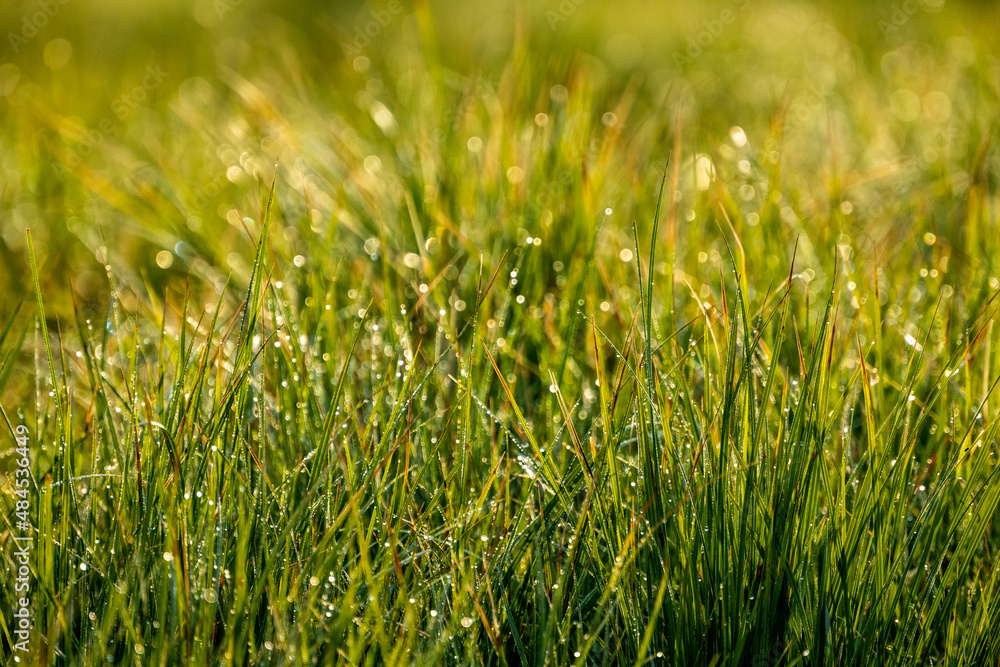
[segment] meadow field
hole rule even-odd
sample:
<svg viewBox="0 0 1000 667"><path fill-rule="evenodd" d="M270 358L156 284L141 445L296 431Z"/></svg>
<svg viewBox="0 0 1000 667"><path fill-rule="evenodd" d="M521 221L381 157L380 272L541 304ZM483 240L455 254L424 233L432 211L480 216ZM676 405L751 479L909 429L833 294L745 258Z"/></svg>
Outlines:
<svg viewBox="0 0 1000 667"><path fill-rule="evenodd" d="M1000 6L976 0L621 2L590 0L372 0L368 3L260 0L13 0L0 6L0 651L7 665L398 665L959 666L1000 664L1000 344L992 346L1000 304Z"/></svg>

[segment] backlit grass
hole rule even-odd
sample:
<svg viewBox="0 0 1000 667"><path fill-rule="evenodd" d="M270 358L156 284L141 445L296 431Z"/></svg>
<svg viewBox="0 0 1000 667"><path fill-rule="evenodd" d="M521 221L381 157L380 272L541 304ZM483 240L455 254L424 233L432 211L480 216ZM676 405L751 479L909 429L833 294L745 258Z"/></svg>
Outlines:
<svg viewBox="0 0 1000 667"><path fill-rule="evenodd" d="M998 408L1000 353L992 344L997 307L998 52L992 37L996 8L928 2L894 20L891 8L738 3L699 8L538 4L486 8L472 31L466 6L419 2L358 11L314 7L308 17L240 3L214 15L150 8L169 40L146 18L119 19L154 46L88 43L84 8L69 5L57 18L74 56L56 68L49 33L17 52L17 79L0 103L1 223L0 378L5 436L0 534L7 571L0 586L0 645L22 664L338 664L991 665L1000 659ZM16 501L14 433L20 423L30 429L32 652L14 651ZM125 114L122 110L149 66L165 73ZM389 13L370 43L359 47L354 29ZM717 18L722 26L694 57L687 47ZM122 85L92 96L111 75Z"/></svg>

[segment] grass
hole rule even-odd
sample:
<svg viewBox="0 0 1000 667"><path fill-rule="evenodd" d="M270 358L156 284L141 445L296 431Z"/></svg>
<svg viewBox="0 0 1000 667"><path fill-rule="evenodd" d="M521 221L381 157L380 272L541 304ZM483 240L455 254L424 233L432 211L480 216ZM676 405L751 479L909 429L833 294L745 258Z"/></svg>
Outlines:
<svg viewBox="0 0 1000 667"><path fill-rule="evenodd" d="M693 9L529 4L495 9L414 2L360 51L351 41L378 6L349 17L319 8L304 18L259 4L197 19L162 6L123 21L124 34L97 48L83 25L93 9L69 5L54 19L74 54L60 66L54 32L30 43L0 81L0 228L6 271L0 278L0 404L12 444L20 423L30 428L31 652L14 651L15 577L0 582L0 646L21 664L340 664L991 665L1000 662L1000 504L997 318L998 54L990 31L997 10L972 4L921 4L898 25L878 7L738 3ZM7 572L16 573L15 445L3 451L0 537ZM124 119L110 109L134 88L151 60L167 74ZM704 25L739 9L697 57L679 57ZM466 14L478 11L483 26L474 40Z"/></svg>

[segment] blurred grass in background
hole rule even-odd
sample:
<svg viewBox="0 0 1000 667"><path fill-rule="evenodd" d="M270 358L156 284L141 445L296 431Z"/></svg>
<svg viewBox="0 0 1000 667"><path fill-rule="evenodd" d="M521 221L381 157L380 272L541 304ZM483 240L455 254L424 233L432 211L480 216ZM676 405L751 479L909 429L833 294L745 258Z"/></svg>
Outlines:
<svg viewBox="0 0 1000 667"><path fill-rule="evenodd" d="M890 5L853 3L828 8L800 2L622 3L611 9L593 2L354 5L278 4L217 0L190 6L166 2L137 6L53 1L6 4L0 17L7 43L2 66L3 161L2 210L3 259L10 267L24 267L24 228L34 226L47 276L61 286L74 279L85 298L102 292L103 264L93 259L100 224L112 236L123 267L145 271L154 285L183 281L195 257L216 268L246 240L231 211L248 205L247 189L276 159L334 175L326 192L334 201L354 185L347 178L368 155L387 156L386 168L410 171L415 161L405 153L431 140L443 154L478 132L487 141L487 180L518 164L528 177L513 193L496 192L495 211L522 216L521 206L566 167L573 175L606 144L586 215L590 219L624 192L647 204L667 154L673 122L681 122L686 158L700 153L738 164L734 151L718 154L732 126L744 129L754 169L734 174L752 186L774 177L768 204L783 187L796 220L782 227L784 243L805 230L804 241L828 246L842 233L862 244L874 241L889 249L913 237L914 220L898 220L890 213L917 178L936 177L920 212L957 251L991 239L939 194L972 189L994 152L976 156L986 143L997 95L997 60L988 38L999 21L993 5L919 2ZM564 114L558 166L530 144L555 131L533 125L536 113ZM696 224L700 231L680 238L679 254L710 250L719 241L714 225ZM193 248L166 271L155 266L156 253L175 250L182 241ZM417 186L431 185L456 164L443 164L432 173L416 173ZM11 270L2 279L17 293L25 290L24 270ZM344 128L360 133L357 141L328 155ZM392 129L378 128L376 107L394 114ZM624 231L636 215L626 207L614 227ZM336 214L331 200L317 209L324 220ZM604 113L623 116L605 133ZM835 214L841 198L851 202L851 214ZM748 241L760 253L765 241L759 236ZM211 249L195 240L209 236L217 241ZM279 187L279 196L291 203L291 191ZM787 248L773 257L787 265ZM467 151L455 151L454 160L468 160Z"/></svg>
<svg viewBox="0 0 1000 667"><path fill-rule="evenodd" d="M957 665L997 660L995 473L997 413L991 393L1000 355L990 341L1000 256L997 216L1000 9L990 2L806 3L403 2L353 6L224 0L190 4L60 1L5 4L0 10L0 313L13 323L1 339L3 408L37 427L37 479L63 483L39 497L46 568L39 567L38 623L55 655L119 660L158 651L165 661L400 660L502 663L674 661L678 664L822 664L912 664L933 656ZM30 226L57 363L50 371L33 320L25 231ZM668 179L658 228L653 217L664 173ZM116 483L77 482L104 470Z"/></svg>

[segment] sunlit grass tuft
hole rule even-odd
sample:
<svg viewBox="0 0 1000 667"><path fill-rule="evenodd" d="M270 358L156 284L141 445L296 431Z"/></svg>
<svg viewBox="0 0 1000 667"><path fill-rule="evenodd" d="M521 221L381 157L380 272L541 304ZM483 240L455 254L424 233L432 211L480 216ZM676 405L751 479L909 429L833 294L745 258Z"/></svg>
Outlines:
<svg viewBox="0 0 1000 667"><path fill-rule="evenodd" d="M998 533L996 294L996 148L990 139L998 102L987 41L884 44L849 40L817 9L751 11L722 42L664 79L663 67L639 60L625 73L594 56L569 58L565 48L597 37L519 30L502 59L485 51L475 76L436 56L426 6L411 27L421 37L311 73L280 37L258 45L286 69L188 79L134 121L145 140L112 136L86 161L56 110L43 117L57 129L41 144L20 110L9 111L25 142L55 161L36 172L59 199L16 200L17 215L63 206L66 220L24 236L24 276L10 272L2 284L23 287L0 331L0 384L6 425L31 428L33 663L278 664L477 664L860 665L995 664L1000 656ZM743 48L769 60L783 52L783 74L804 87L799 67L820 66L830 90L749 90L717 74ZM922 87L930 113L900 119L903 86ZM0 501L0 544L18 535L12 494ZM740 54L738 72L763 82L764 67ZM13 609L16 591L5 576L0 602ZM4 620L0 640L10 655L12 625ZM922 62L924 81L899 67ZM753 27L768 18L768 40Z"/></svg>

